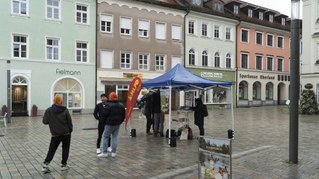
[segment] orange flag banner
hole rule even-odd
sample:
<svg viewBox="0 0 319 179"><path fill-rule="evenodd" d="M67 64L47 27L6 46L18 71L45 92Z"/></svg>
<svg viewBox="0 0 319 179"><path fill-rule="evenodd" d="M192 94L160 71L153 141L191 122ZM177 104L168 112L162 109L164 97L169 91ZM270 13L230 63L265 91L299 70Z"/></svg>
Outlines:
<svg viewBox="0 0 319 179"><path fill-rule="evenodd" d="M140 78L139 77L135 77L132 81L129 88L127 97L126 108L125 124L126 126L128 122L134 106L136 102L138 96L141 90L142 86L142 82Z"/></svg>

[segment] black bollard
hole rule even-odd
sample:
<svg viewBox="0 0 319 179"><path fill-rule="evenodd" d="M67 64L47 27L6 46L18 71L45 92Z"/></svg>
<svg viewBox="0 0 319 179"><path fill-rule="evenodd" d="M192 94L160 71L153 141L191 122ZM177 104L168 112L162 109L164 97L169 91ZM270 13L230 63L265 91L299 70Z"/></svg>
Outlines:
<svg viewBox="0 0 319 179"><path fill-rule="evenodd" d="M172 137L168 140L170 140L170 144L169 142L170 147L176 147L176 137Z"/></svg>
<svg viewBox="0 0 319 179"><path fill-rule="evenodd" d="M131 129L131 137L136 137L136 129Z"/></svg>

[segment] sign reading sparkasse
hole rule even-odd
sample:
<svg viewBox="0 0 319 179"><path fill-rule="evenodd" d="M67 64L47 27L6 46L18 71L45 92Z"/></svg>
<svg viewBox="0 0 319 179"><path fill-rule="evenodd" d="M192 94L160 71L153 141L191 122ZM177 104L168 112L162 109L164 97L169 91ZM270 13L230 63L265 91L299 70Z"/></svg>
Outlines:
<svg viewBox="0 0 319 179"><path fill-rule="evenodd" d="M244 74L239 74L239 78L245 79L243 78L254 79L264 79L275 80L275 76L273 75L261 75L257 76L259 75Z"/></svg>

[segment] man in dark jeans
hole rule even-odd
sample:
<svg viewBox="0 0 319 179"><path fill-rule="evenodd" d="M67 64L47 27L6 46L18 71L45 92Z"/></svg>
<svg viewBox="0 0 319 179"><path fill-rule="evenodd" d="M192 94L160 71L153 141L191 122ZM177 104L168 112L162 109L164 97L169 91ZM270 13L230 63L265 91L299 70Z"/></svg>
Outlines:
<svg viewBox="0 0 319 179"><path fill-rule="evenodd" d="M48 124L50 129L51 135L51 139L48 152L43 164L42 171L46 173L51 171L50 170L49 165L52 160L57 149L60 143L62 142L62 153L61 170L67 170L70 168L67 164L69 153L71 137L71 133L73 129L73 126L71 117L67 108L63 106L62 105L63 101L61 96L56 95L54 98L54 104L46 110L44 115L43 118L43 122L44 124Z"/></svg>
<svg viewBox="0 0 319 179"><path fill-rule="evenodd" d="M154 93L155 92L151 91L150 92L146 94L141 98L140 102L144 102L144 109L147 122L146 125L146 133L149 135L153 134L150 132L151 126L152 126L154 122L154 118L153 103L153 97ZM153 128L154 130L154 125Z"/></svg>
<svg viewBox="0 0 319 179"><path fill-rule="evenodd" d="M101 141L102 136L104 131L105 125L104 121L101 118L103 111L104 110L106 106L107 98L105 94L102 94L100 95L101 99L101 103L98 103L95 108L94 111L93 116L94 114L95 119L99 121L98 124L98 131L97 146L96 144L97 148L96 153L99 154L101 153L100 147ZM108 151L111 152L110 144L111 138L108 138L109 142Z"/></svg>

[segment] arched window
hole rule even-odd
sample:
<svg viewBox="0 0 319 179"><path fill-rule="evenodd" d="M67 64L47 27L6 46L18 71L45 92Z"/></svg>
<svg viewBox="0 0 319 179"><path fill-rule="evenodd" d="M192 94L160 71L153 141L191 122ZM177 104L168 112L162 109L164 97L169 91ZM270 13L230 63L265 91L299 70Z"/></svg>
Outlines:
<svg viewBox="0 0 319 179"><path fill-rule="evenodd" d="M193 49L190 49L189 52L189 65L195 65L195 53Z"/></svg>
<svg viewBox="0 0 319 179"><path fill-rule="evenodd" d="M257 81L257 83L256 81L253 85L253 100L260 100L261 98L261 83Z"/></svg>
<svg viewBox="0 0 319 179"><path fill-rule="evenodd" d="M269 82L266 84L266 100L273 100L273 83Z"/></svg>
<svg viewBox="0 0 319 179"><path fill-rule="evenodd" d="M203 51L202 54L202 66L208 66L208 58L207 51Z"/></svg>
<svg viewBox="0 0 319 179"><path fill-rule="evenodd" d="M242 100L247 100L248 98L248 83L245 81L241 81L239 84L239 99Z"/></svg>
<svg viewBox="0 0 319 179"><path fill-rule="evenodd" d="M215 57L214 60L215 58L214 63L215 67L218 67L219 69L220 65L220 56L218 52L215 53Z"/></svg>
<svg viewBox="0 0 319 179"><path fill-rule="evenodd" d="M82 101L83 91L81 86L76 80L69 78L65 78L60 80L55 84L53 91L53 94L56 95L61 95L63 99L63 105L67 107L68 108L82 108Z"/></svg>
<svg viewBox="0 0 319 179"><path fill-rule="evenodd" d="M228 53L226 56L226 68L231 68L231 55Z"/></svg>

